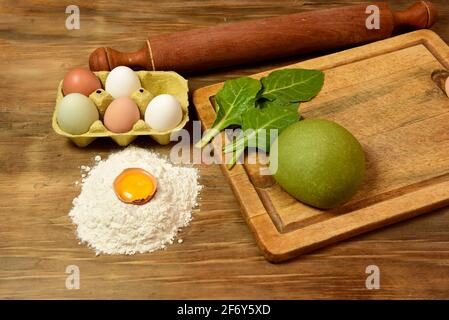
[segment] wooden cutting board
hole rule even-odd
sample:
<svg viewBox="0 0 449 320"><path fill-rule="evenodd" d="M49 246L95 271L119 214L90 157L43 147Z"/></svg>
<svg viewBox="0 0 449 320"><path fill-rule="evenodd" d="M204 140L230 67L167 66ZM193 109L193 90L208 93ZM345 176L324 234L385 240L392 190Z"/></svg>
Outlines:
<svg viewBox="0 0 449 320"><path fill-rule="evenodd" d="M449 99L431 78L432 72L439 69L449 69L449 48L433 31L421 30L349 50L288 66L323 70L325 74L325 84L319 95L310 102L301 104L301 113L304 118L326 118L340 123L357 137L365 150L367 161L366 177L362 188L350 202L338 208L330 210L319 210L298 202L278 186L272 177L260 174L264 169L262 165L238 164L231 170L221 165L241 206L243 214L266 258L272 262L280 262L332 243L412 217L449 204ZM194 103L204 130L210 128L215 118L215 113L211 99L224 84L220 83L196 90L193 94ZM213 146L219 158L223 156L217 144ZM253 76L259 78L268 74L270 70Z"/></svg>

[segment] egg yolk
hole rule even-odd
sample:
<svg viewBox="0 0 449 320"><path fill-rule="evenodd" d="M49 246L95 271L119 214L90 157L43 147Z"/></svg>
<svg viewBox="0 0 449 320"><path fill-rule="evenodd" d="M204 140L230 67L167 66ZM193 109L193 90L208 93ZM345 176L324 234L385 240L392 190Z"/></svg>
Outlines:
<svg viewBox="0 0 449 320"><path fill-rule="evenodd" d="M124 170L121 174L117 176L113 184L114 190L118 198L123 202L141 205L146 203L151 200L157 189L157 182L154 176L148 172L140 168L129 168Z"/></svg>

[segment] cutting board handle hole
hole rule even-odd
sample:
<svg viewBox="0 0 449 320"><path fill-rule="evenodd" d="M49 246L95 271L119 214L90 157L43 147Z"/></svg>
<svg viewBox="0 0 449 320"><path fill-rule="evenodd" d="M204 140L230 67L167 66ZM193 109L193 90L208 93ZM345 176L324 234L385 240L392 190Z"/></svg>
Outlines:
<svg viewBox="0 0 449 320"><path fill-rule="evenodd" d="M449 71L443 69L439 69L432 72L431 78L440 89L447 95L446 90L446 82L449 77Z"/></svg>

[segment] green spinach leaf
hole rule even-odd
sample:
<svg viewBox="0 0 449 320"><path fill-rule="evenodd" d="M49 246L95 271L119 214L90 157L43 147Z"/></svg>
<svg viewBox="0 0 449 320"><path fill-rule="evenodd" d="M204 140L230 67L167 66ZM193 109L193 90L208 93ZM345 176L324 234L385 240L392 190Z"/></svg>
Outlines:
<svg viewBox="0 0 449 320"><path fill-rule="evenodd" d="M274 71L267 76L261 79L263 89L260 96L271 101L278 100L282 102L293 102L308 101L318 94L324 82L324 73L318 70L296 69L284 69L280 70Z"/></svg>
<svg viewBox="0 0 449 320"><path fill-rule="evenodd" d="M224 129L232 125L236 125L242 127L242 134L234 141L223 147L225 153L233 152L232 159L227 165L232 167L247 147L256 147L269 153L271 142L270 129L278 129L278 134L289 125L299 120L300 116L297 110L300 102L309 101L321 90L324 80L324 73L318 70L296 69L281 69L273 72L259 81L246 77L226 81L223 88L215 95L215 108L217 115L212 127L195 146L202 148L216 135Z"/></svg>
<svg viewBox="0 0 449 320"><path fill-rule="evenodd" d="M226 164L230 169L240 157L246 147L254 147L269 152L272 141L287 127L291 124L298 121L300 117L298 110L299 104L297 103L263 100L258 102L257 108L252 108L245 111L242 115L242 133L233 143L229 143L222 149L226 153L233 152L232 159ZM273 135L272 129L277 130L277 135Z"/></svg>
<svg viewBox="0 0 449 320"><path fill-rule="evenodd" d="M242 77L235 79L225 81L224 86L215 96L215 106L217 114L215 121L212 127L195 146L201 148L203 148L216 135L222 130L232 125L242 125L242 113L250 108L254 108L257 95L261 89L261 84L258 80L247 77Z"/></svg>

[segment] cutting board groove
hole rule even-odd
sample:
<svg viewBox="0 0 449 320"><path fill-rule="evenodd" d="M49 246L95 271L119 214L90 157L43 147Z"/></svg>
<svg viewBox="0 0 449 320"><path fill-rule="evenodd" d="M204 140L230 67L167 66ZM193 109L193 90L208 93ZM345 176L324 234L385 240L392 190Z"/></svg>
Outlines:
<svg viewBox="0 0 449 320"><path fill-rule="evenodd" d="M449 68L449 48L436 34L428 30L422 30L352 49L288 66L324 70L326 77L324 87L318 96L310 102L301 105L301 113L304 118L324 118L338 122L352 132L361 142L367 158L367 169L365 181L361 189L349 203L331 210L321 210L302 204L283 191L271 176L261 175L259 170L266 170L265 166L245 163L236 165L231 171L221 165L242 208L242 212L262 251L269 261L279 262L350 237L412 217L449 204L449 99L430 77L434 70ZM210 128L215 118L212 99L223 83L195 90L193 100L204 130ZM223 157L216 141L214 145L216 154ZM259 79L273 70L252 76Z"/></svg>

